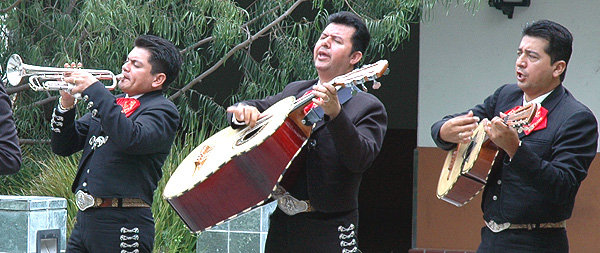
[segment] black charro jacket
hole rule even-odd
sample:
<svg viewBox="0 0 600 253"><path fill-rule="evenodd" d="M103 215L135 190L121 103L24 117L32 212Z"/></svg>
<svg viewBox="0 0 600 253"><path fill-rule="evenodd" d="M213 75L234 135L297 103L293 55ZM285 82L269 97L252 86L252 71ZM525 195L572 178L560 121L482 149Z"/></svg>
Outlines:
<svg viewBox="0 0 600 253"><path fill-rule="evenodd" d="M153 193L162 175L162 166L171 149L179 123L179 114L175 105L163 95L161 91L156 91L145 94L139 98L140 106L128 117L121 112L122 108L115 101L116 97L109 92L101 83L97 82L85 90L82 94L90 111L75 122L75 110L70 110L64 113L55 110L53 121L53 130L51 144L53 152L62 156L67 156L79 151L83 150L77 175L72 185L72 191L83 190L97 197L108 198L139 198L152 205Z"/></svg>

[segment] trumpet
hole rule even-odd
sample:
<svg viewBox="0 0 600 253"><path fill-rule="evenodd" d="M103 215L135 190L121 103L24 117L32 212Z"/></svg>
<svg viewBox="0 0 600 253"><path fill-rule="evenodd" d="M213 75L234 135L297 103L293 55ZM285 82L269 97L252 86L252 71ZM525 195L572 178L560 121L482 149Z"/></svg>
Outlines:
<svg viewBox="0 0 600 253"><path fill-rule="evenodd" d="M21 58L18 54L12 54L7 62L6 73L7 80L11 85L16 86L29 81L29 86L35 91L47 91L64 90L68 92L76 86L74 84L68 83L63 80L65 72L71 72L75 70L71 68L66 68L44 67L24 64ZM77 69L91 73L97 80L112 80L112 85L105 86L108 90L112 90L116 87L119 80L122 79L122 75L116 75L107 70L83 69Z"/></svg>

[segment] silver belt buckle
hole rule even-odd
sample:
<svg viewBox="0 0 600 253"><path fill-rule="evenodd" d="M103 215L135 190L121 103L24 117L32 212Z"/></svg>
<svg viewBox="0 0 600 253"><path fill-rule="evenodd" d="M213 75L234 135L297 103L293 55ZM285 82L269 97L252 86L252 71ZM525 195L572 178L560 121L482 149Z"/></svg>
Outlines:
<svg viewBox="0 0 600 253"><path fill-rule="evenodd" d="M288 192L282 187L279 184L273 193L273 197L277 200L277 204L278 208L288 215L291 216L302 212L306 212L308 209L308 204L306 201L302 201L295 198Z"/></svg>
<svg viewBox="0 0 600 253"><path fill-rule="evenodd" d="M78 208L82 211L84 211L94 205L94 197L80 190L79 189L75 195L76 197L76 204Z"/></svg>
<svg viewBox="0 0 600 253"><path fill-rule="evenodd" d="M286 193L287 194L278 199L278 207L286 214L291 216L308 210L308 204L304 201L299 200L295 198L288 193Z"/></svg>
<svg viewBox="0 0 600 253"><path fill-rule="evenodd" d="M498 224L492 220L488 221L490 222L485 222L487 226L492 232L496 233L500 232L509 228L511 224L508 222L500 224Z"/></svg>

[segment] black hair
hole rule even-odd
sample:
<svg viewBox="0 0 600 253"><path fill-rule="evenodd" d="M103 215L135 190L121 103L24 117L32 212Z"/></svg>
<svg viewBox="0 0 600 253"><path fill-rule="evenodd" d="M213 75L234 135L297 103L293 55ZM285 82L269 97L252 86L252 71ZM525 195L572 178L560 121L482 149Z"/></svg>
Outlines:
<svg viewBox="0 0 600 253"><path fill-rule="evenodd" d="M528 36L542 38L549 42L548 46L544 50L551 58L551 65L558 61L564 60L567 65L572 53L572 43L573 39L572 35L567 28L555 22L548 20L539 20L527 25L523 30L522 36ZM563 81L566 74L566 66L565 69L561 75L559 80Z"/></svg>
<svg viewBox="0 0 600 253"><path fill-rule="evenodd" d="M151 74L163 73L166 75L166 79L162 86L163 91L166 91L168 87L177 77L181 68L182 62L182 58L178 49L169 41L157 36L151 35L142 35L137 37L134 43L135 47L143 48L149 51L151 55L149 61L152 67Z"/></svg>
<svg viewBox="0 0 600 253"><path fill-rule="evenodd" d="M355 32L352 36L352 43L353 45L352 49L352 53L359 51L364 54L366 49L369 44L370 40L370 34L365 24L361 18L357 15L351 12L345 11L332 14L328 17L328 22L331 23L340 24L353 27L355 28Z"/></svg>

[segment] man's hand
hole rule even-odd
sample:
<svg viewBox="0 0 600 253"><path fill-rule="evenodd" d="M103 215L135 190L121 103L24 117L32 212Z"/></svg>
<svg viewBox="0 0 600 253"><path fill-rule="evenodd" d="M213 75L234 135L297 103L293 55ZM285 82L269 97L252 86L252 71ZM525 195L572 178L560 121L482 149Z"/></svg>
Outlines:
<svg viewBox="0 0 600 253"><path fill-rule="evenodd" d="M62 109L63 108L71 108L73 107L75 103L75 99L72 95L67 92L63 90L59 90L61 97L60 101Z"/></svg>
<svg viewBox="0 0 600 253"><path fill-rule="evenodd" d="M243 122L248 126L253 128L256 124L257 120L267 115L261 114L256 107L240 104L237 106L231 106L227 108L227 112L232 113L235 118L239 123Z"/></svg>
<svg viewBox="0 0 600 253"><path fill-rule="evenodd" d="M68 72L64 74L64 78L63 80L68 83L74 84L75 86L71 91L70 93L73 94L81 93L90 86L94 83L98 81L99 80L90 73L82 70L76 70L75 68L73 72Z"/></svg>
<svg viewBox="0 0 600 253"><path fill-rule="evenodd" d="M501 112L499 117L495 117L490 121L486 122L484 129L488 136L490 140L500 148L502 149L512 158L516 152L519 146L520 141L516 129L506 125L503 120L507 115Z"/></svg>
<svg viewBox="0 0 600 253"><path fill-rule="evenodd" d="M440 129L440 138L446 142L459 143L469 143L474 130L476 129L478 125L477 123L480 119L478 117L474 116L472 111L469 111L467 114L456 117L449 120L444 123Z"/></svg>
<svg viewBox="0 0 600 253"><path fill-rule="evenodd" d="M337 91L335 87L329 84L325 84L319 85L313 85L313 93L315 97L312 101L323 109L324 114L328 115L330 119L334 119L339 114L341 110L341 106L338 99L337 95Z"/></svg>

